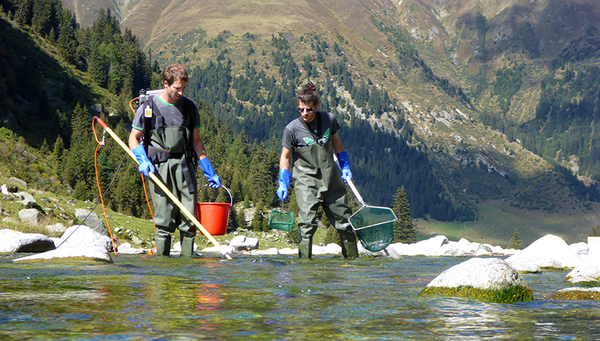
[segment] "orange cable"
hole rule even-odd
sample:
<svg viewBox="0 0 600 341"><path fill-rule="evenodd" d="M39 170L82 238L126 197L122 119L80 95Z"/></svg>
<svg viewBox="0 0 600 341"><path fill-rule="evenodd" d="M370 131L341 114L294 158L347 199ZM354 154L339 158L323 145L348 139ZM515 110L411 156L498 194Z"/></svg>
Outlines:
<svg viewBox="0 0 600 341"><path fill-rule="evenodd" d="M95 118L92 122L92 127L94 134L94 136L98 144L95 150L95 154L94 159L95 169L97 184L102 205L104 214L107 224L112 244L114 253L116 256L117 252L112 232L106 211L102 193L100 184L98 168L97 162L97 158L99 147L105 145L105 143L98 140L97 133L95 129Z"/></svg>
<svg viewBox="0 0 600 341"><path fill-rule="evenodd" d="M145 183L144 175L142 174L141 173L143 188L144 188L145 198L149 208L152 218L154 226L154 229L155 235L157 230L156 225L154 219L153 211L149 200L147 191ZM154 247L149 251L148 255L153 255L156 247L156 242L154 242Z"/></svg>

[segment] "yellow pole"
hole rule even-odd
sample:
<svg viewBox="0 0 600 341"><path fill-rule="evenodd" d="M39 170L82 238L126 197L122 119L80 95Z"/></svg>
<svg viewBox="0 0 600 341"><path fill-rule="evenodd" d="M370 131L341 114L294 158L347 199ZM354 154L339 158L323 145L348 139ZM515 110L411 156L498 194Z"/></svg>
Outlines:
<svg viewBox="0 0 600 341"><path fill-rule="evenodd" d="M195 224L201 231L219 250L227 259L231 259L230 255L223 250L218 242L200 223L194 215L187 210L183 205L162 182L154 173L149 173L151 180L162 189L165 194L177 205L187 218ZM110 129L104 121L97 117L93 117L113 138L129 155L134 160L139 164L135 156L128 146Z"/></svg>

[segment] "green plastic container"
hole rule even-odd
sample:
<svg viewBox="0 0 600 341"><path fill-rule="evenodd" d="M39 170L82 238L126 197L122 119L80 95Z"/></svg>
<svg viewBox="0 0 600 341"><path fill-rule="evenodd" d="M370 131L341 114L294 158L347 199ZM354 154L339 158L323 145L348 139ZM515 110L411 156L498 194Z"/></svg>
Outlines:
<svg viewBox="0 0 600 341"><path fill-rule="evenodd" d="M294 219L293 212L282 212L278 210L274 209L271 212L269 219L269 225L271 229L275 229L283 231L289 231L293 225Z"/></svg>
<svg viewBox="0 0 600 341"><path fill-rule="evenodd" d="M349 219L351 225L364 248L372 252L377 252L386 248L393 240L393 223L398 219L391 208L371 206L363 206L360 210L354 213Z"/></svg>

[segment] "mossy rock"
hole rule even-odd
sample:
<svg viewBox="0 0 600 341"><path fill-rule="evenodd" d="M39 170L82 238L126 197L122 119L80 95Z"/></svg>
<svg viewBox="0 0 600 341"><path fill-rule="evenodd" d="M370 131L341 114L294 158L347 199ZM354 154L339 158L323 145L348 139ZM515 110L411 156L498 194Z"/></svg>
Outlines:
<svg viewBox="0 0 600 341"><path fill-rule="evenodd" d="M574 287L561 290L550 295L549 299L564 300L585 300L600 301L600 287L588 288L578 287Z"/></svg>
<svg viewBox="0 0 600 341"><path fill-rule="evenodd" d="M503 303L525 302L529 302L533 301L533 293L529 287L519 286L515 286L500 290L488 289L480 289L469 286L462 286L460 287L426 287L419 295L451 296L456 297L465 297L472 298L488 302Z"/></svg>

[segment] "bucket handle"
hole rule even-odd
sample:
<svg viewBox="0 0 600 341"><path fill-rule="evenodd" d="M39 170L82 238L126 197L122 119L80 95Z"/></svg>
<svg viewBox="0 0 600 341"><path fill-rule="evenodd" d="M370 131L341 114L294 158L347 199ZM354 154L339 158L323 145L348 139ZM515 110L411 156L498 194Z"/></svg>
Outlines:
<svg viewBox="0 0 600 341"><path fill-rule="evenodd" d="M220 186L225 189L229 195L230 197L230 206L233 206L233 199L231 194L228 188L223 185ZM209 184L205 184L198 192L206 187L209 187Z"/></svg>

